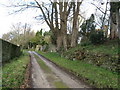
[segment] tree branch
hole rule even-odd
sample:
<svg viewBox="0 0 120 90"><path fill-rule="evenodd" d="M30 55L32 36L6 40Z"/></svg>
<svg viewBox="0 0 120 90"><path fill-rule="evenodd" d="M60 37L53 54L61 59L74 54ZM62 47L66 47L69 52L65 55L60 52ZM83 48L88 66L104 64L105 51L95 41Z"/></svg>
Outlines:
<svg viewBox="0 0 120 90"><path fill-rule="evenodd" d="M49 27L50 26L51 28L50 23L47 19L45 14L41 6L38 2L37 0L34 0L38 6L42 13L45 20Z"/></svg>

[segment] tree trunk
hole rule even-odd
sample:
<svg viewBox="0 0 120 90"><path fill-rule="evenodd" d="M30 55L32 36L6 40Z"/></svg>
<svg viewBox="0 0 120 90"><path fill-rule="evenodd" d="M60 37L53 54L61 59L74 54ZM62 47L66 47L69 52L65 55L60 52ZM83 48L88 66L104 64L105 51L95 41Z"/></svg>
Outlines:
<svg viewBox="0 0 120 90"><path fill-rule="evenodd" d="M71 47L75 47L77 44L78 28L77 27L78 21L79 9L81 2L77 2L77 11L76 8L75 2L73 2L73 25L72 32L71 43Z"/></svg>
<svg viewBox="0 0 120 90"><path fill-rule="evenodd" d="M117 37L117 9L116 11L117 7L117 4L113 3L115 2L110 2L110 7L111 5L110 12L110 39L113 39ZM115 7L116 4L116 9Z"/></svg>
<svg viewBox="0 0 120 90"><path fill-rule="evenodd" d="M105 37L107 38L108 34L108 27L109 26L105 25L103 27Z"/></svg>
<svg viewBox="0 0 120 90"><path fill-rule="evenodd" d="M65 2L64 3L64 8L63 17L62 17L64 21L62 23L63 25L62 26L63 38L63 44L65 52L67 49L67 4L69 3Z"/></svg>
<svg viewBox="0 0 120 90"><path fill-rule="evenodd" d="M67 49L67 2L62 3L64 2L59 2L60 18L60 32L58 33L61 33L62 42L61 43L63 43L64 50L66 51ZM63 5L64 3L64 7L63 9ZM62 45L63 44L61 44L61 45Z"/></svg>
<svg viewBox="0 0 120 90"><path fill-rule="evenodd" d="M59 51L62 45L62 38L60 30L57 34L57 51Z"/></svg>
<svg viewBox="0 0 120 90"><path fill-rule="evenodd" d="M116 13L117 26L118 30L118 36L120 40L120 15L119 8L117 8Z"/></svg>
<svg viewBox="0 0 120 90"><path fill-rule="evenodd" d="M67 36L66 27L67 26L63 25L63 31L64 29L63 34L63 39L62 37L63 40L63 44L65 52L67 49Z"/></svg>
<svg viewBox="0 0 120 90"><path fill-rule="evenodd" d="M117 37L117 33L115 32L117 32L117 28L116 17L116 13L111 11L110 14L110 39L113 39Z"/></svg>
<svg viewBox="0 0 120 90"><path fill-rule="evenodd" d="M77 36L78 32L77 28L73 28L74 31L72 33L71 46L71 47L75 47L77 44Z"/></svg>

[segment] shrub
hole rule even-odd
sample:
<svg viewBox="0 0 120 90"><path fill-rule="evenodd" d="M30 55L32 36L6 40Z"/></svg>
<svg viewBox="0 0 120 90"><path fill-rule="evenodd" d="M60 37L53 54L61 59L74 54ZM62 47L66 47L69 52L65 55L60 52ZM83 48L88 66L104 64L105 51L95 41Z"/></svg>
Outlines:
<svg viewBox="0 0 120 90"><path fill-rule="evenodd" d="M96 44L100 44L104 43L106 39L104 35L104 32L102 31L96 31L90 34L90 36L89 41L90 39L91 43Z"/></svg>

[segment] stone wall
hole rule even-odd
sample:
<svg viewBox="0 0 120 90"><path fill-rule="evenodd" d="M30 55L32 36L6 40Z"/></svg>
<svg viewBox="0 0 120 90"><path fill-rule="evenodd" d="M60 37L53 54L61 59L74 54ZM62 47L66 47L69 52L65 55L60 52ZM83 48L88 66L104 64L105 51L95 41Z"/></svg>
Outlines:
<svg viewBox="0 0 120 90"><path fill-rule="evenodd" d="M0 44L1 42L0 47L0 55L3 55L1 56L0 57L2 57L2 61L3 63L8 61L15 57L16 57L20 56L21 52L20 46L19 48L18 46L8 42L1 39L0 40Z"/></svg>
<svg viewBox="0 0 120 90"><path fill-rule="evenodd" d="M2 59L2 40L0 38L0 65L1 67Z"/></svg>

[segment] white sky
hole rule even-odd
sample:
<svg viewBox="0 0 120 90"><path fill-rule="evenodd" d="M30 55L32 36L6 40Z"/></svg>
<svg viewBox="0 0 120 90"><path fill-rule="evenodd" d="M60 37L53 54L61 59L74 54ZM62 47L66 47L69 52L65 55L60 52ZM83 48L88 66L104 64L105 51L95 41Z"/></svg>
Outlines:
<svg viewBox="0 0 120 90"><path fill-rule="evenodd" d="M19 22L22 22L22 24L27 23L31 25L32 25L32 29L35 31L40 30L42 27L42 29L47 31L48 29L49 31L49 27L44 23L44 24L39 23L41 22L36 20L33 18L39 14L37 13L41 13L37 11L32 9L24 11L24 12L16 14L10 15L9 16L8 12L13 11L11 9L4 6L1 4L5 4L8 3L8 0L0 0L0 38L1 38L3 34L8 32L11 31L11 28L10 28L12 24L15 24Z"/></svg>
<svg viewBox="0 0 120 90"><path fill-rule="evenodd" d="M49 28L45 23L43 24L40 23L40 20L39 22L32 17L34 17L40 14L41 13L40 10L38 11L31 9L29 9L20 14L9 15L8 12L13 11L9 8L7 8L1 4L3 4L8 5L9 3L7 2L11 0L0 0L0 38L1 38L3 34L9 32L11 29L10 28L12 24L15 24L19 22L22 22L22 24L27 23L32 25L32 29L36 31L41 29L41 28L46 31L50 29ZM91 13L95 12L95 7L90 4L89 2L94 0L85 0L83 7L81 7L82 12L86 11L87 13L84 14L84 17L90 17ZM12 0L13 2L16 1L21 1L19 0ZM23 0L26 1L28 0Z"/></svg>

